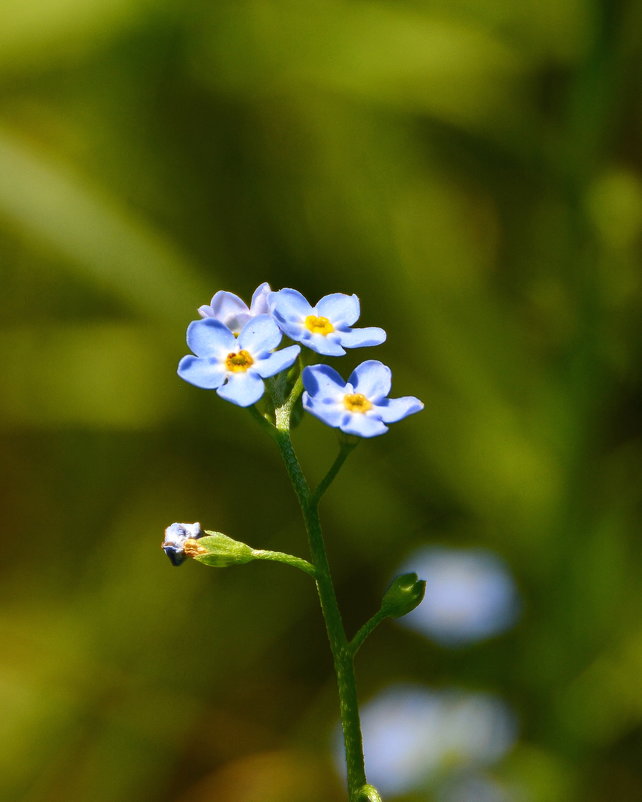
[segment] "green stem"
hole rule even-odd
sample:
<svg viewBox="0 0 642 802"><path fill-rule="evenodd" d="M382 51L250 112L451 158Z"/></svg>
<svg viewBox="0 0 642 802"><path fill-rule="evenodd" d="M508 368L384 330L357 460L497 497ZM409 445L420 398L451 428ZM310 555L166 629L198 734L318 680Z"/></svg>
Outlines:
<svg viewBox="0 0 642 802"><path fill-rule="evenodd" d="M276 430L273 424L259 412L256 406L249 406L249 411L252 416L263 429L272 439L276 439Z"/></svg>
<svg viewBox="0 0 642 802"><path fill-rule="evenodd" d="M289 415L280 415L277 410L277 433L276 440L300 506L308 536L313 563L316 569L316 584L333 658L338 687L341 723L343 731L347 767L349 800L353 802L363 799L363 789L368 788L366 782L356 684L352 652L346 636L330 572L318 511L318 495L311 493L293 447L289 432Z"/></svg>
<svg viewBox="0 0 642 802"><path fill-rule="evenodd" d="M311 500L315 505L318 504L321 498L329 487L338 473L346 459L355 447L357 443L343 443L340 448L340 451L331 467L325 476L313 492Z"/></svg>
<svg viewBox="0 0 642 802"><path fill-rule="evenodd" d="M289 432L290 426L290 419L295 405L304 390L302 377L300 374L296 380L288 397L283 404L275 409L275 414L276 428L285 431Z"/></svg>
<svg viewBox="0 0 642 802"><path fill-rule="evenodd" d="M362 626L355 635L350 643L350 649L353 656L354 657L362 645L369 636L383 620L388 617L388 613L380 610Z"/></svg>
<svg viewBox="0 0 642 802"><path fill-rule="evenodd" d="M297 568L316 578L316 570L314 566L304 559L288 554L276 551L253 549L252 553L255 558L259 559L279 562Z"/></svg>

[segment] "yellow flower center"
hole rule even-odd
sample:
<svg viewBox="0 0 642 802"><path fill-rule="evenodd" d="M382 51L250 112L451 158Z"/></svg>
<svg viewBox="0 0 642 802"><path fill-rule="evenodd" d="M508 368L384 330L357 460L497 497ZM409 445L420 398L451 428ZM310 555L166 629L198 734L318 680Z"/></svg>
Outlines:
<svg viewBox="0 0 642 802"><path fill-rule="evenodd" d="M343 398L345 408L351 412L355 412L364 413L371 409L373 405L363 394L360 393L348 394Z"/></svg>
<svg viewBox="0 0 642 802"><path fill-rule="evenodd" d="M311 332L315 334L320 334L324 336L334 332L335 328L328 318L321 316L310 315L305 318L305 327Z"/></svg>
<svg viewBox="0 0 642 802"><path fill-rule="evenodd" d="M252 365L254 361L250 354L245 350L241 350L238 352L233 352L228 354L225 363L227 370L234 373L247 371Z"/></svg>

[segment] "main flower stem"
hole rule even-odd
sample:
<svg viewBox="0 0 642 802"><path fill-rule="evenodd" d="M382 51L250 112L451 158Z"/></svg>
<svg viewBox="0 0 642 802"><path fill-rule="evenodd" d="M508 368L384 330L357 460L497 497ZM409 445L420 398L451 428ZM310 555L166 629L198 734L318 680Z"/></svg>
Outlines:
<svg viewBox="0 0 642 802"><path fill-rule="evenodd" d="M363 792L366 782L359 711L352 651L345 632L336 596L324 543L318 509L319 493L312 494L300 465L287 428L278 427L275 437L300 506L308 536L313 563L316 569L315 579L333 658L339 692L340 714L344 739L347 769L349 800L353 802L363 799Z"/></svg>

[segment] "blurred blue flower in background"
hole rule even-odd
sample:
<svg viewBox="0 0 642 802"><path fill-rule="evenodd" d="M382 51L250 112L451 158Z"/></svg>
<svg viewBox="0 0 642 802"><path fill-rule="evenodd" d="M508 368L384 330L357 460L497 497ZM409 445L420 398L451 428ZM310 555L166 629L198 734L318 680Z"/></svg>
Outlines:
<svg viewBox="0 0 642 802"><path fill-rule="evenodd" d="M428 547L415 552L399 572L415 571L427 580L426 598L419 607L398 622L403 625L415 630L446 646L455 646L478 641L504 631L514 623L519 610L519 600L514 582L502 560L491 552L479 549L450 549L438 547Z"/></svg>
<svg viewBox="0 0 642 802"><path fill-rule="evenodd" d="M480 773L474 772L467 772L448 779L437 791L436 798L437 802L516 802L516 796L507 789L501 786L492 779Z"/></svg>
<svg viewBox="0 0 642 802"><path fill-rule="evenodd" d="M423 686L390 686L363 707L362 716L365 757L369 780L385 795L393 795L428 786L463 771L486 767L499 761L512 747L518 735L514 715L499 698L488 694L468 692L452 689L434 691ZM337 764L341 762L343 752L336 748ZM457 801L472 799L477 797L460 797Z"/></svg>

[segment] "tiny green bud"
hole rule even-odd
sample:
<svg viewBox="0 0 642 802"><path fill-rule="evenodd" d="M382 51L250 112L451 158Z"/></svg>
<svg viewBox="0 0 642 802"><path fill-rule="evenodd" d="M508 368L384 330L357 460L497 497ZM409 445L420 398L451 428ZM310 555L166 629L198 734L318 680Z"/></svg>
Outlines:
<svg viewBox="0 0 642 802"><path fill-rule="evenodd" d="M416 573L409 573L397 577L393 580L383 597L381 611L390 617L397 618L404 616L417 607L423 599L426 586L426 580L419 580Z"/></svg>
<svg viewBox="0 0 642 802"><path fill-rule="evenodd" d="M211 532L206 530L206 536L197 539L190 539L185 541L183 548L186 555L206 565L216 567L222 567L247 563L254 559L253 551L248 545L234 540L219 532Z"/></svg>
<svg viewBox="0 0 642 802"><path fill-rule="evenodd" d="M382 802L381 796L378 791L374 786L368 784L363 786L359 791L358 802Z"/></svg>

